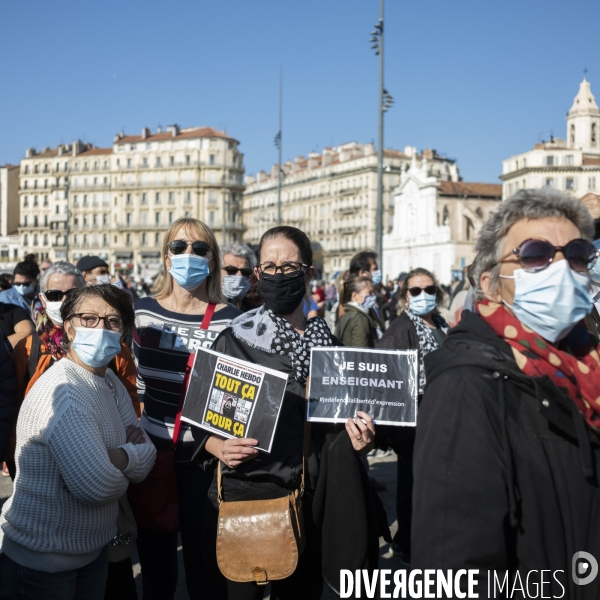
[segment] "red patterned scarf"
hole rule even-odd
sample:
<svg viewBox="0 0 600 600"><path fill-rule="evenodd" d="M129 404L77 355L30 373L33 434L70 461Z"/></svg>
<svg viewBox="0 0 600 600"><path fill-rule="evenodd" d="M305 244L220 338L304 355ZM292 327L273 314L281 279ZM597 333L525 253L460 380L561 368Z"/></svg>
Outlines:
<svg viewBox="0 0 600 600"><path fill-rule="evenodd" d="M35 326L42 343L41 349L42 353L50 353L55 361L66 355L62 349L61 344L63 333L63 329L55 325L48 317L43 307L40 307L35 310L34 316Z"/></svg>
<svg viewBox="0 0 600 600"><path fill-rule="evenodd" d="M593 344L589 334L582 322L578 324L566 338L554 345L546 341L532 330L523 324L502 305L488 300L484 300L476 304L477 311L493 330L510 345L517 364L523 373L532 377L548 376L568 397L572 399L590 427L600 431L600 359L597 347Z"/></svg>

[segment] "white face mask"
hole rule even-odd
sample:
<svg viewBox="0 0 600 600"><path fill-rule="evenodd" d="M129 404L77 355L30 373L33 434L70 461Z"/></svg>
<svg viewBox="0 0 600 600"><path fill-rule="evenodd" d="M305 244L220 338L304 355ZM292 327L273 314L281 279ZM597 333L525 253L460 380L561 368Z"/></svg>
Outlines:
<svg viewBox="0 0 600 600"><path fill-rule="evenodd" d="M63 321L60 310L62 305L62 301L50 302L52 301L46 301L45 311L50 320L57 326L63 326Z"/></svg>
<svg viewBox="0 0 600 600"><path fill-rule="evenodd" d="M565 337L579 321L589 314L593 306L590 294L590 277L586 274L579 273L571 269L567 260L561 260L538 272L529 272L522 269L515 269L513 277L500 275L501 278L514 279L515 291L512 306L502 299L502 302L511 308L518 320L543 338L553 343Z"/></svg>
<svg viewBox="0 0 600 600"><path fill-rule="evenodd" d="M99 275L95 276L96 278L96 284L109 284L111 281L110 275L106 274L107 275Z"/></svg>

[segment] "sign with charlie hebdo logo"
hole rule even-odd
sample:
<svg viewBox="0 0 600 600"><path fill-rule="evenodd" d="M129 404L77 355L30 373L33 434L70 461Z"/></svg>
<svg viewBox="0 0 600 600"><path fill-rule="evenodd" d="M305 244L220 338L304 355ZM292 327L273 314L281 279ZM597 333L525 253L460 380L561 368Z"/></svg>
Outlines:
<svg viewBox="0 0 600 600"><path fill-rule="evenodd" d="M287 382L287 376L273 370L227 356L208 349L199 349L196 354L183 407L181 420L226 438L256 438L259 442L257 449L266 452L270 452Z"/></svg>
<svg viewBox="0 0 600 600"><path fill-rule="evenodd" d="M404 426L415 426L417 417L417 393L418 387L417 350L382 350L343 348L312 348L311 355L308 412L308 421L339 423L355 417L358 410L369 413L377 424Z"/></svg>

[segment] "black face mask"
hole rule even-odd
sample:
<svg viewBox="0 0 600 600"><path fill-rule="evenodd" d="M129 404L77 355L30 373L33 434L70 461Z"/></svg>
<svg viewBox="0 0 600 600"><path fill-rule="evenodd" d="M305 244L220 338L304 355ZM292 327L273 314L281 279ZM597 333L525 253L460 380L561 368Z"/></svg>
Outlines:
<svg viewBox="0 0 600 600"><path fill-rule="evenodd" d="M304 274L294 277L288 277L278 272L274 277L268 279L261 277L258 282L258 293L264 301L267 308L271 310L278 315L287 315L292 314L301 303L306 293L306 287Z"/></svg>

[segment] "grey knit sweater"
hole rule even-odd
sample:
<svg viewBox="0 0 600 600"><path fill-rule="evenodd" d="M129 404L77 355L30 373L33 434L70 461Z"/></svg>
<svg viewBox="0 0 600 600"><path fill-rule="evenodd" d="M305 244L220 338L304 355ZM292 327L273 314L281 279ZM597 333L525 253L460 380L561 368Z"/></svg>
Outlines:
<svg viewBox="0 0 600 600"><path fill-rule="evenodd" d="M134 445L126 442L126 427L137 422L130 398L125 388L111 370L107 369L106 377L110 378L118 403L106 380L64 358L51 367L33 386L23 403L17 423L16 476L13 495L4 505L0 519L0 547L12 560L26 567L49 572L78 568L96 558L102 549L115 536L119 498L125 493L130 482L141 482L149 473L154 463L156 451L152 442ZM107 451L112 448L124 448L130 461L123 473L111 464Z"/></svg>

